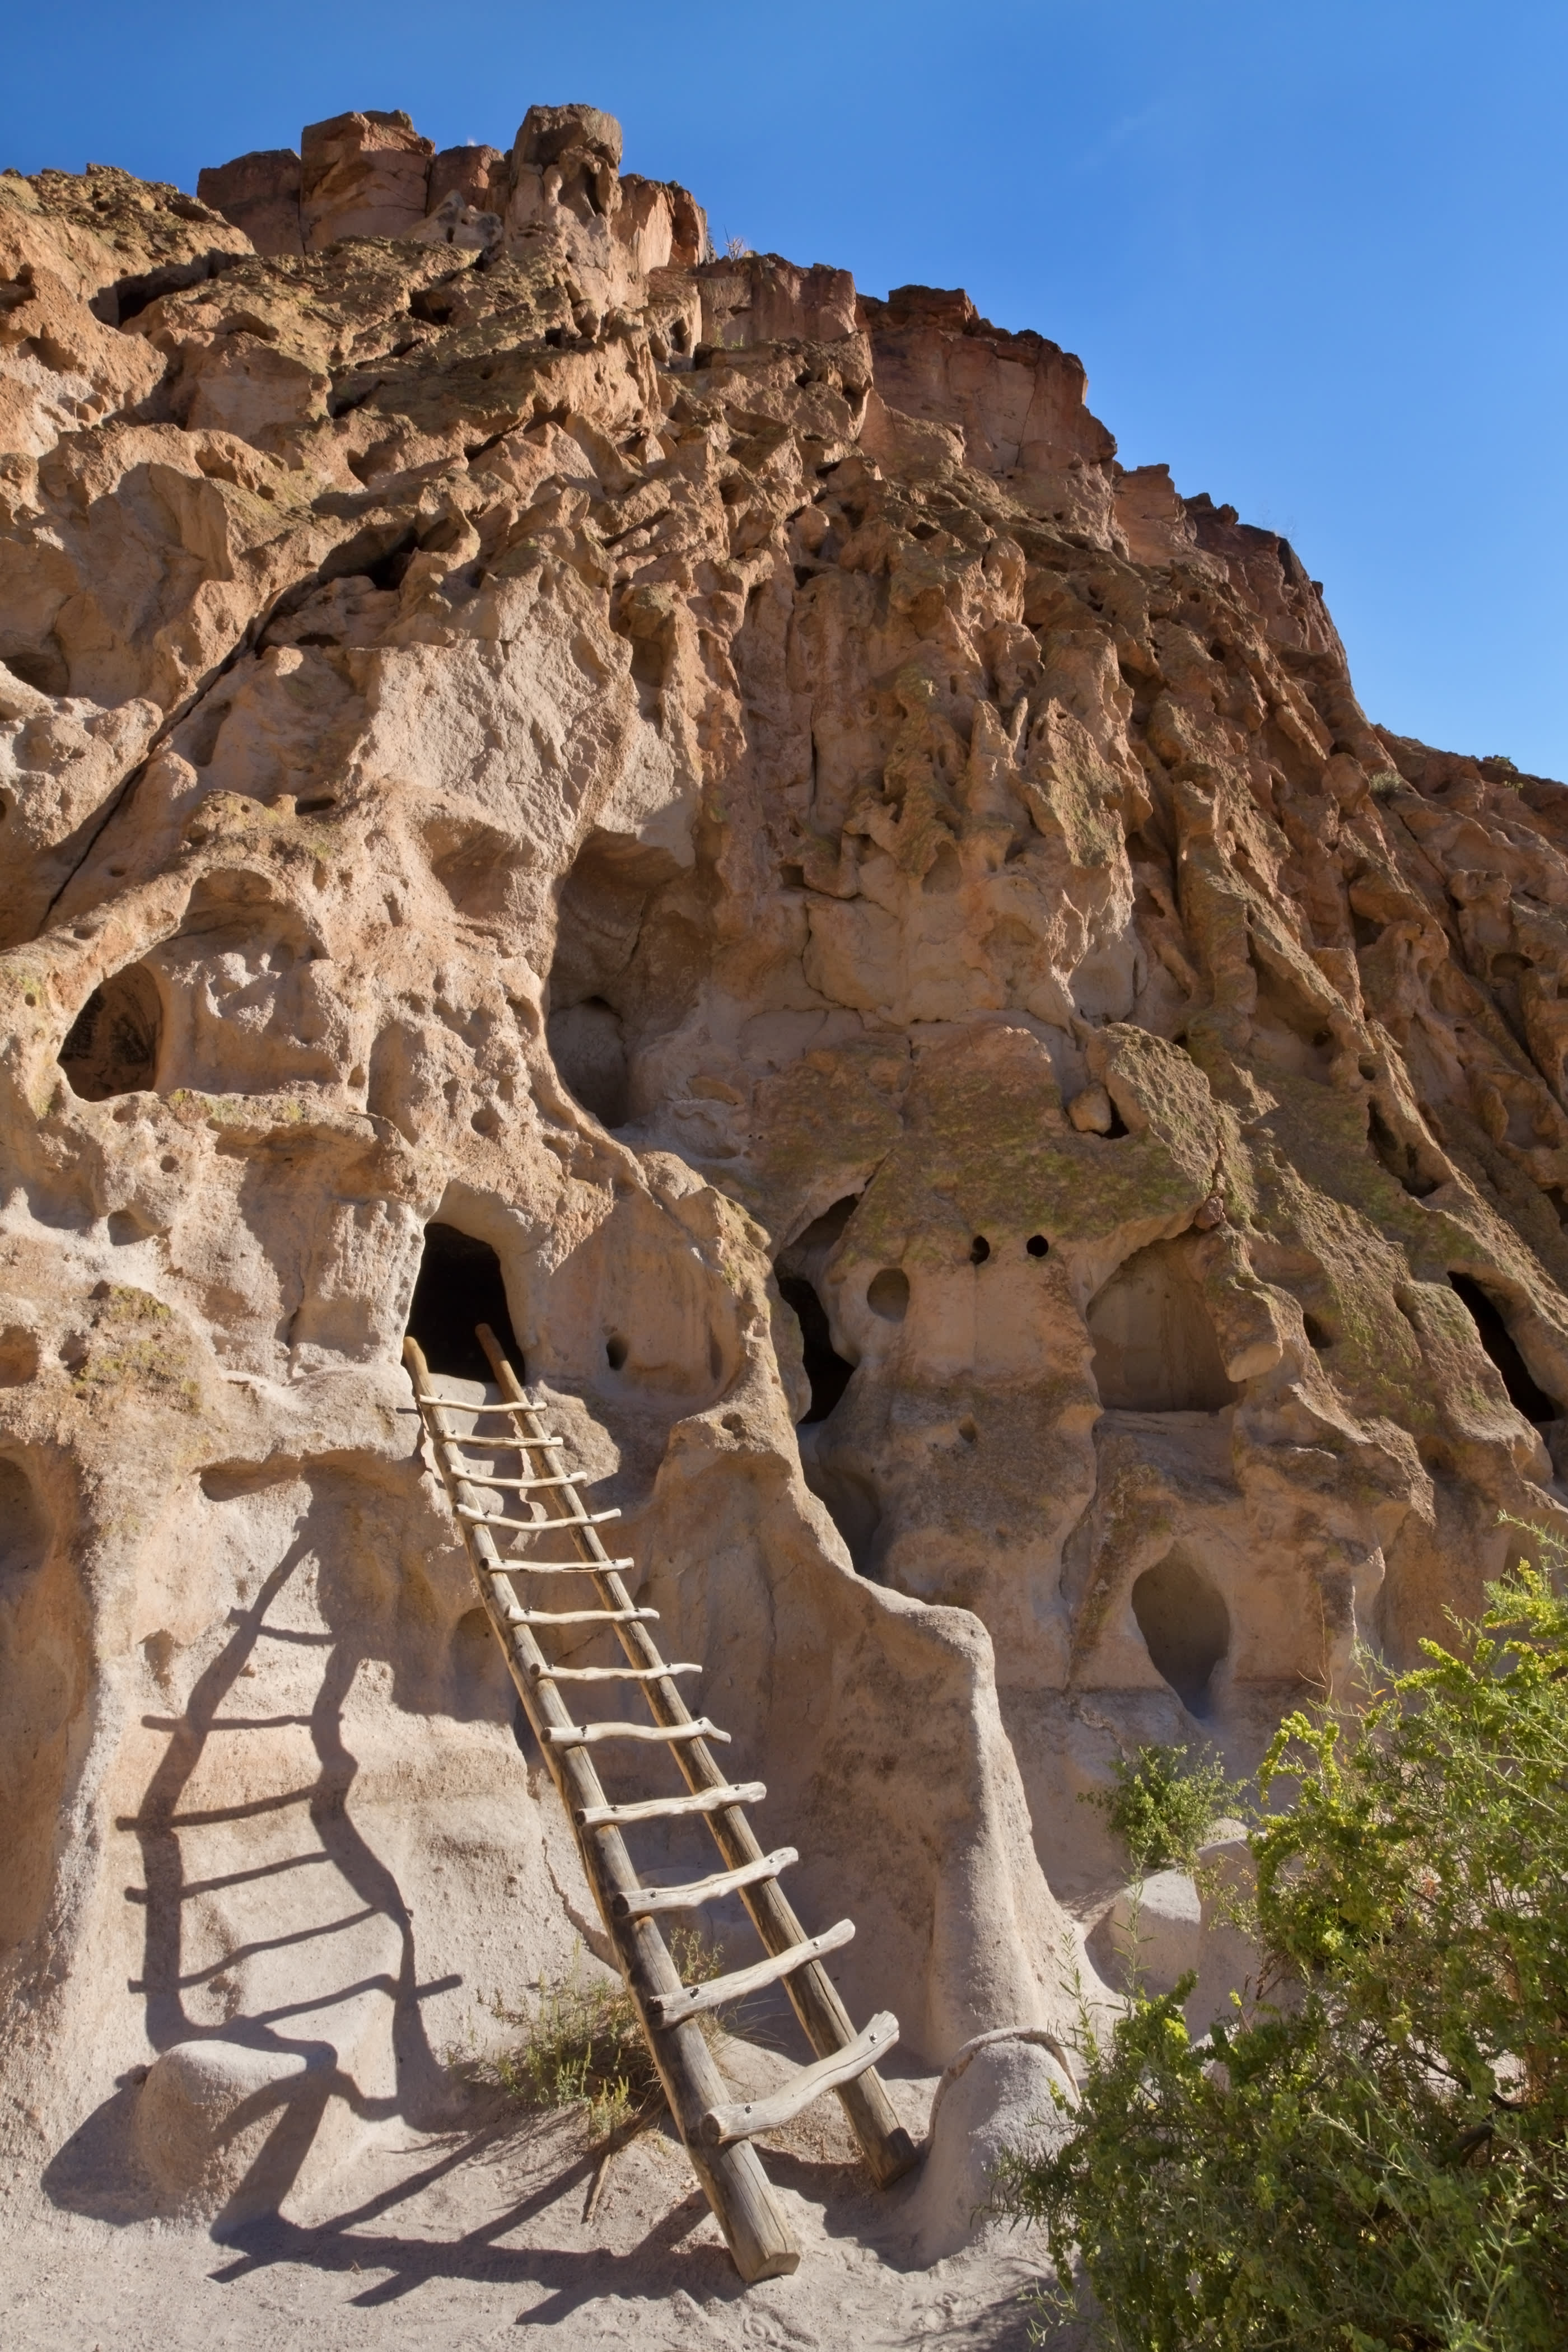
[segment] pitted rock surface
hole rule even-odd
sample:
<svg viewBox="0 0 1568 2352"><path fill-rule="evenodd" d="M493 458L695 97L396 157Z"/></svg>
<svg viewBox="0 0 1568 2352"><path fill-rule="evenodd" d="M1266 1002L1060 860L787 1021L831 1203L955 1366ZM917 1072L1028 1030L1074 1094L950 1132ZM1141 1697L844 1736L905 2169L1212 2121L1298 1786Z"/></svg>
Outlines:
<svg viewBox="0 0 1568 2352"><path fill-rule="evenodd" d="M521 1360L624 1522L647 1601L793 1844L802 1914L858 1922L837 1973L857 2012L894 2008L909 2051L935 2071L976 2035L1071 2021L1072 1918L1123 1874L1081 1792L1141 1738L1212 1739L1243 1769L1289 1706L1346 1689L1358 1641L1401 1665L1503 1566L1522 1521L1561 1529L1568 1370L1568 793L1387 733L1363 715L1324 597L1285 541L1116 457L1075 358L938 289L859 298L846 271L711 249L688 192L622 173L620 127L596 109L534 108L511 150L432 150L405 115L353 113L202 176L207 204L111 170L0 177L0 1869L6 2131L89 2210L232 2204L300 2194L377 2130L440 2125L458 2095L447 2053L597 1925L546 1775L514 1738L512 1700L418 1437L399 1351L431 1225L493 1250ZM138 2156L135 2086L148 2067L161 2114L202 2110L186 2151Z"/></svg>

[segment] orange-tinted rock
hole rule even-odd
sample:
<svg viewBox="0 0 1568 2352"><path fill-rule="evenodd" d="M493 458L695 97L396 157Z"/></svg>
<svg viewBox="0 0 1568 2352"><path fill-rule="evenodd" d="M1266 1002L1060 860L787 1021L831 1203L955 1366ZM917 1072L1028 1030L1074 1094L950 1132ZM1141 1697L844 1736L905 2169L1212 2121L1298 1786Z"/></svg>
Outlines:
<svg viewBox="0 0 1568 2352"><path fill-rule="evenodd" d="M510 191L510 162L508 156L493 147L481 144L454 147L437 152L431 162L427 197L428 211L433 214L446 198L456 192L464 205L478 211L503 212Z"/></svg>
<svg viewBox="0 0 1568 2352"><path fill-rule="evenodd" d="M399 237L408 233L426 215L433 143L416 132L406 113L369 111L345 114L306 127L301 137L301 214L305 250L312 253L346 237Z"/></svg>
<svg viewBox="0 0 1568 2352"><path fill-rule="evenodd" d="M299 256L304 252L300 204L301 169L300 154L290 149L255 151L221 166L203 168L198 177L197 195L247 234L258 253L271 257Z"/></svg>

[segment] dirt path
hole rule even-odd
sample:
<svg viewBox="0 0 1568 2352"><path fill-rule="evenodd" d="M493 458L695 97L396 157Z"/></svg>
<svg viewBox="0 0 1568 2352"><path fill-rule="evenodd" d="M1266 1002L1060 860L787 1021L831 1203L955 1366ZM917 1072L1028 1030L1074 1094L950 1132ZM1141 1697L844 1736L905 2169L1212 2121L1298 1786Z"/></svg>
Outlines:
<svg viewBox="0 0 1568 2352"><path fill-rule="evenodd" d="M334 2210L247 2230L219 2244L202 2227L142 2221L121 2226L52 2210L20 2179L8 2184L0 2258L0 2344L9 2352L424 2352L437 2346L635 2346L637 2352L714 2352L777 2347L780 2352L873 2352L916 2344L987 2352L1026 2352L1029 2315L1021 2299L1040 2262L1037 2242L1003 2232L926 2271L908 2268L907 2189L879 2198L852 2162L837 2114L767 2149L766 2160L800 2237L804 2258L795 2276L742 2290L677 2144L651 2131L616 2157L591 2222L584 2218L598 2163L575 2116L500 2117L460 2136L403 2139L369 2150L341 2180ZM923 2086L904 2084L900 2104L917 2105Z"/></svg>

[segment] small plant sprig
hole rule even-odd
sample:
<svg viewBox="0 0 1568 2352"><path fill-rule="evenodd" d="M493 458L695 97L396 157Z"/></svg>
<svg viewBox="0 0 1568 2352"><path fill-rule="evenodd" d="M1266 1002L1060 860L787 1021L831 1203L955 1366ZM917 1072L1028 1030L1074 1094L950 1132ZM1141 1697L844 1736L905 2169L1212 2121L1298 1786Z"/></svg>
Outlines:
<svg viewBox="0 0 1568 2352"><path fill-rule="evenodd" d="M1242 1784L1231 1782L1213 1751L1193 1759L1185 1746L1152 1744L1140 1747L1131 1759L1119 1759L1113 1763L1114 1786L1080 1793L1080 1800L1104 1813L1112 1834L1124 1845L1137 1874L1169 1865L1190 1871L1213 1822L1239 1801Z"/></svg>

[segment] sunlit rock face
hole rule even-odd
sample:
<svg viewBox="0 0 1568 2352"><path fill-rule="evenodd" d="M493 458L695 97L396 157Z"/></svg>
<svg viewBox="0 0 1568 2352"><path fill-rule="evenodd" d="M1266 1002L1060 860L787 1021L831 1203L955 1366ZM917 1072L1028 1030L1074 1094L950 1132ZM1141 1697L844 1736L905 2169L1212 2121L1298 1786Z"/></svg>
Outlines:
<svg viewBox="0 0 1568 2352"><path fill-rule="evenodd" d="M0 180L0 1930L8 2013L4 2120L67 2203L239 2215L303 2193L372 2134L452 2113L451 2049L597 1924L420 1448L399 1346L411 1315L452 1395L478 1399L471 1323L496 1323L623 1522L648 1601L801 1862L791 1890L813 1924L854 1913L843 1988L935 2064L975 2033L1060 2019L1075 1899L1115 1875L1098 1815L1073 1800L1139 1738L1211 1740L1247 1766L1287 1708L1350 1685L1358 1643L1405 1664L1537 1526L1568 1525L1554 1468L1568 1392L1568 793L1380 732L1361 712L1323 597L1286 542L1115 458L1076 359L932 289L859 300L845 272L710 250L686 191L622 174L620 128L593 108L538 108L512 149L433 152L405 115L352 114L203 177L212 205L109 170Z"/></svg>

